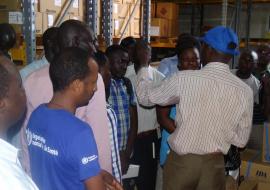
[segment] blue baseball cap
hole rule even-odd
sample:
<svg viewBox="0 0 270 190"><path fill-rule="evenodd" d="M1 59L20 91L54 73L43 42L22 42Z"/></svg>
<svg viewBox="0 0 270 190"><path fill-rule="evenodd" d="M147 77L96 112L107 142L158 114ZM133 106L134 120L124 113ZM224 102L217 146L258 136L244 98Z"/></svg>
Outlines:
<svg viewBox="0 0 270 190"><path fill-rule="evenodd" d="M227 27L222 26L218 26L210 30L206 33L204 37L201 38L202 41L214 49L223 53L231 55L239 55L238 45L239 47L238 37L235 32L231 29Z"/></svg>

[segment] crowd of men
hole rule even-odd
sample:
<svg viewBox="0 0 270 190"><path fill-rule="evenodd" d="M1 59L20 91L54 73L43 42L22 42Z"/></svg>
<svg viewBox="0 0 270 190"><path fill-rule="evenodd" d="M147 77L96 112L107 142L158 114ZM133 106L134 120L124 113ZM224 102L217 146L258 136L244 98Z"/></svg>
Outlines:
<svg viewBox="0 0 270 190"><path fill-rule="evenodd" d="M151 47L147 42L129 37L123 39L119 45L108 46L105 52L99 50L97 39L87 25L78 20L67 20L58 27L53 27L46 30L43 35L44 56L28 65L18 72L8 51L14 44L14 32L7 23L0 25L0 144L0 189L54 190L79 189L96 190L109 189L122 190L153 190L157 189L172 190L188 189L193 190L224 190L226 185L226 174L237 180L239 176L240 159L239 150L245 147L248 142L254 122L265 122L269 119L270 99L270 71L268 67L270 62L270 46L260 46L257 51L248 49L242 51L239 60L238 69L232 71L229 66L233 57L239 54L239 41L237 36L230 28L219 26L210 30L200 39L188 34L181 34L178 38L174 56L161 61L158 69L151 66ZM140 165L138 177L122 179L131 164Z"/></svg>

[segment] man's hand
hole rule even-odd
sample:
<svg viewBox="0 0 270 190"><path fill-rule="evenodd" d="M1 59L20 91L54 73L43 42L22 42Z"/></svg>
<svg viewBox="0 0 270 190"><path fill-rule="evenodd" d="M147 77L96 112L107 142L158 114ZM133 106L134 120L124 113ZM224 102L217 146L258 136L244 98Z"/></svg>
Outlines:
<svg viewBox="0 0 270 190"><path fill-rule="evenodd" d="M117 181L114 176L111 175L111 174L104 170L102 170L101 173L100 173L104 183L107 190L123 190L123 188L120 183L120 182Z"/></svg>
<svg viewBox="0 0 270 190"><path fill-rule="evenodd" d="M121 165L122 173L123 175L126 174L129 166L129 158L126 153L125 151L120 151L120 155Z"/></svg>

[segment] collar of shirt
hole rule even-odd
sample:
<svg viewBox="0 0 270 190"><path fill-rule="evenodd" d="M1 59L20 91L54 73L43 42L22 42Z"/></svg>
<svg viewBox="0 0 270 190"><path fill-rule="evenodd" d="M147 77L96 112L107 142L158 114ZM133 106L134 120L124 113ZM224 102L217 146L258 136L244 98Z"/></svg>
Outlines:
<svg viewBox="0 0 270 190"><path fill-rule="evenodd" d="M211 62L207 64L201 69L203 70L207 69L208 71L208 69L213 70L214 68L217 72L219 71L224 72L231 73L230 69L228 64L223 63L219 62Z"/></svg>
<svg viewBox="0 0 270 190"><path fill-rule="evenodd" d="M1 146L0 153L0 157L7 160L11 161L15 163L18 163L18 154L19 150L7 142L0 138L0 148Z"/></svg>

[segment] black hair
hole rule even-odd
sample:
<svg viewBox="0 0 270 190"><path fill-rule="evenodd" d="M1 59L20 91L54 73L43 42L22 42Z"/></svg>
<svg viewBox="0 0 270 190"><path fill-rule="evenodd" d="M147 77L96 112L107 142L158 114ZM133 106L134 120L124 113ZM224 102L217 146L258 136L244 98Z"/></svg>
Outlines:
<svg viewBox="0 0 270 190"><path fill-rule="evenodd" d="M90 57L89 53L79 48L75 47L70 47L63 50L56 59L54 59L52 63L50 65L49 72L50 76L53 86L53 90L54 92L63 90L70 85L73 81L78 79L81 80L85 79L91 71L88 65L88 61Z"/></svg>
<svg viewBox="0 0 270 190"><path fill-rule="evenodd" d="M90 31L86 28L88 27L82 22L77 20L71 20L73 19L65 21L60 25L58 33L58 38L59 46L60 50L69 47L71 47L73 42L74 38L78 38L85 33L87 33Z"/></svg>
<svg viewBox="0 0 270 190"><path fill-rule="evenodd" d="M177 42L176 49L176 53L179 58L183 52L188 49L193 48L197 48L199 51L199 53L201 49L201 45L198 39L197 39L193 36L190 34L182 34L184 35L180 35Z"/></svg>
<svg viewBox="0 0 270 190"><path fill-rule="evenodd" d="M59 48L57 39L58 37L58 32L59 28L57 27L52 27L50 28L49 28L43 33L42 40L44 48L46 59L49 61L47 62L52 62L55 57L59 54Z"/></svg>
<svg viewBox="0 0 270 190"><path fill-rule="evenodd" d="M136 45L136 41L135 38L134 38L131 36L125 38L121 41L120 45L125 48L128 48L130 46Z"/></svg>
<svg viewBox="0 0 270 190"><path fill-rule="evenodd" d="M144 40L143 41L142 39L138 41L136 45L136 49L140 48L145 49L149 49L147 48L151 45L149 43Z"/></svg>
<svg viewBox="0 0 270 190"><path fill-rule="evenodd" d="M103 52L99 50L94 54L94 57L99 67L99 69L103 68L108 61L108 59L104 52Z"/></svg>
<svg viewBox="0 0 270 190"><path fill-rule="evenodd" d="M108 58L117 53L122 51L123 52L128 53L126 49L120 45L115 44L113 45L112 45L107 48L105 54L106 52L106 55Z"/></svg>
<svg viewBox="0 0 270 190"><path fill-rule="evenodd" d="M0 50L4 51L8 51L10 49L15 45L16 41L16 33L14 29L10 24L6 23L2 23L1 25L0 23Z"/></svg>
<svg viewBox="0 0 270 190"><path fill-rule="evenodd" d="M7 96L7 92L8 92L11 79L11 76L7 69L1 64L0 65L0 97L1 99L6 97Z"/></svg>

